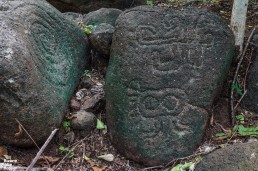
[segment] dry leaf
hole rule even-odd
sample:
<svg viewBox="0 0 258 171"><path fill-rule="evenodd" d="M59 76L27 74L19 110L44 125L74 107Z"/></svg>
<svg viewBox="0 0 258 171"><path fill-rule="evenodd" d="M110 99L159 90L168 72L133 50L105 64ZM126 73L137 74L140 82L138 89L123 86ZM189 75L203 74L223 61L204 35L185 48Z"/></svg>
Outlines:
<svg viewBox="0 0 258 171"><path fill-rule="evenodd" d="M15 133L15 136L13 137L17 138L21 137L23 133L23 131L21 125L20 124L18 125L19 131L20 132Z"/></svg>
<svg viewBox="0 0 258 171"><path fill-rule="evenodd" d="M102 155L97 157L97 158L102 159L106 161L109 161L110 162L114 160L114 155L112 154L105 154L107 155Z"/></svg>
<svg viewBox="0 0 258 171"><path fill-rule="evenodd" d="M7 148L4 146L0 146L0 157L1 157L8 154Z"/></svg>
<svg viewBox="0 0 258 171"><path fill-rule="evenodd" d="M94 170L92 171L101 171L105 170L107 166L104 166L100 168L95 166L91 168Z"/></svg>
<svg viewBox="0 0 258 171"><path fill-rule="evenodd" d="M39 164L43 164L46 163L46 159L50 164L54 164L60 160L60 158L58 157L46 156L42 157L44 156L40 156L40 158L39 158L37 163Z"/></svg>
<svg viewBox="0 0 258 171"><path fill-rule="evenodd" d="M7 155L3 155L6 160L11 160L11 156L10 156L6 154Z"/></svg>

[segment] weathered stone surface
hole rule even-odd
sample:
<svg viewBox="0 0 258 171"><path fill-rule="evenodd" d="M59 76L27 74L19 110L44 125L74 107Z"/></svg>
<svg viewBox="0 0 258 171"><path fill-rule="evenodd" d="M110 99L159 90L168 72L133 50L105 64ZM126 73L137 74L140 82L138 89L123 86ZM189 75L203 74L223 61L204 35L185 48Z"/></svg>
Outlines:
<svg viewBox="0 0 258 171"><path fill-rule="evenodd" d="M110 61L106 78L105 90L107 103L106 107L108 119L108 126L113 143L118 150L128 158L149 165L154 165L168 162L173 158L186 156L191 154L197 147L201 140L208 117L208 111L219 91L229 68L233 54L234 42L233 34L221 18L210 12L198 9L188 9L181 11L176 11L172 9L153 7L138 7L133 9L125 11L118 17L112 43Z"/></svg>
<svg viewBox="0 0 258 171"><path fill-rule="evenodd" d="M115 8L122 9L129 8L140 5L144 5L146 4L146 0L46 0L58 9L63 12L74 11L72 12L84 13L88 13L88 12L97 10L101 8Z"/></svg>
<svg viewBox="0 0 258 171"><path fill-rule="evenodd" d="M74 21L80 17L82 17L79 13L69 12L64 12L66 13L62 13L68 20L73 21Z"/></svg>
<svg viewBox="0 0 258 171"><path fill-rule="evenodd" d="M70 98L79 80L86 63L86 55L87 47L84 38L84 33L74 24L64 18L62 14L45 1L39 0L5 0L0 2L0 100L0 139L6 143L13 144L19 146L26 146L33 145L33 142L27 137L25 132L16 137L15 134L19 132L19 128L15 118L19 120L20 122L30 134L36 142L43 143L54 128L59 126L62 120L65 111L68 106Z"/></svg>
<svg viewBox="0 0 258 171"><path fill-rule="evenodd" d="M92 30L92 32L89 36L89 42L91 46L94 50L102 55L106 56L107 57L109 56L111 43L112 43L112 37L115 29L114 28L112 25L106 23L102 23L98 25Z"/></svg>
<svg viewBox="0 0 258 171"><path fill-rule="evenodd" d="M71 125L73 129L82 130L84 130L88 131L89 134L90 132L94 127L95 129L96 123L96 118L94 114L90 112L87 112L83 110L79 110L81 111L76 112L73 114L73 118L71 122Z"/></svg>
<svg viewBox="0 0 258 171"><path fill-rule="evenodd" d="M249 110L258 114L258 48L256 48L255 56L253 62L253 63L250 69L249 75L247 81L247 93L245 97L243 99L243 104L245 108ZM252 43L258 45L258 31L256 31L253 38Z"/></svg>
<svg viewBox="0 0 258 171"><path fill-rule="evenodd" d="M258 142L254 142L252 143L244 143L232 145L221 149L219 149L203 157L201 161L197 166L194 171L245 171L257 170L258 168Z"/></svg>
<svg viewBox="0 0 258 171"><path fill-rule="evenodd" d="M84 15L83 18L83 22L87 25L94 25L96 26L102 23L106 23L111 25L114 26L117 18L122 12L121 10L113 8L101 8L101 9L94 11Z"/></svg>

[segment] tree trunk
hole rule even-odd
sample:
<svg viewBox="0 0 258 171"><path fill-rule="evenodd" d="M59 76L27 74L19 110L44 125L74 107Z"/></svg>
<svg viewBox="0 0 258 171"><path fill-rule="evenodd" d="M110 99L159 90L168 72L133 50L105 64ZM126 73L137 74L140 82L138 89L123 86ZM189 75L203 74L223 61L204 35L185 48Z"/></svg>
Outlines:
<svg viewBox="0 0 258 171"><path fill-rule="evenodd" d="M240 52L242 52L244 39L245 31L246 16L248 4L248 0L234 0L233 9L232 8L231 24L231 28L234 33L235 37L235 45L240 46Z"/></svg>

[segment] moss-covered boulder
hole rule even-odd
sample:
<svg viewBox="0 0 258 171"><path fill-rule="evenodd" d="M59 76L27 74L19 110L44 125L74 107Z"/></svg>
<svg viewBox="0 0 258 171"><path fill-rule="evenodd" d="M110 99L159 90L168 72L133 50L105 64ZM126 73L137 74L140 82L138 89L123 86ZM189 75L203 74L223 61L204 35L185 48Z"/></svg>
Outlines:
<svg viewBox="0 0 258 171"><path fill-rule="evenodd" d="M108 127L110 131L112 141L116 148L128 158L147 165L153 165L162 164L170 161L174 158L183 157L192 154L200 143L208 120L208 114L213 102L218 94L226 76L233 56L234 42L234 37L227 25L221 18L214 14L205 10L197 9L187 9L180 11L165 8L140 6L121 13L116 22L116 28L113 36L110 60L106 77L106 106L108 122Z"/></svg>
<svg viewBox="0 0 258 171"><path fill-rule="evenodd" d="M20 130L16 119L18 120L37 143L43 143L54 128L59 126L62 120L70 98L79 80L87 61L87 43L84 39L84 34L76 25L64 18L62 14L45 1L41 0L12 0L0 2L0 122L0 140L6 143L21 146L29 146L34 144L31 139L27 136L25 132Z"/></svg>

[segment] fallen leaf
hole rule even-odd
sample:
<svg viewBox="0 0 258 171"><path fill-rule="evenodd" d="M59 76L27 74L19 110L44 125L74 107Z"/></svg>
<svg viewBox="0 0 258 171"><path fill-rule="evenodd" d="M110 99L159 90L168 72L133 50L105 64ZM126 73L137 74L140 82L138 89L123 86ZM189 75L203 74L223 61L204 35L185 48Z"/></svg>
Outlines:
<svg viewBox="0 0 258 171"><path fill-rule="evenodd" d="M40 156L40 158L39 158L37 163L40 164L46 163L46 159L50 164L54 164L60 160L60 158L59 157L45 156Z"/></svg>
<svg viewBox="0 0 258 171"><path fill-rule="evenodd" d="M10 156L6 154L4 155L3 155L5 159L10 160L11 160L11 156Z"/></svg>
<svg viewBox="0 0 258 171"><path fill-rule="evenodd" d="M4 146L0 146L0 157L1 157L8 154L7 148Z"/></svg>
<svg viewBox="0 0 258 171"><path fill-rule="evenodd" d="M104 166L100 168L95 166L96 167L92 167L93 171L101 171L105 170L107 166Z"/></svg>
<svg viewBox="0 0 258 171"><path fill-rule="evenodd" d="M102 155L97 157L97 158L102 159L106 161L109 161L110 162L114 160L114 155L112 154L105 154L107 155Z"/></svg>
<svg viewBox="0 0 258 171"><path fill-rule="evenodd" d="M19 131L20 132L15 133L15 136L13 137L17 138L21 137L23 135L23 131L21 125L20 124L18 125Z"/></svg>

